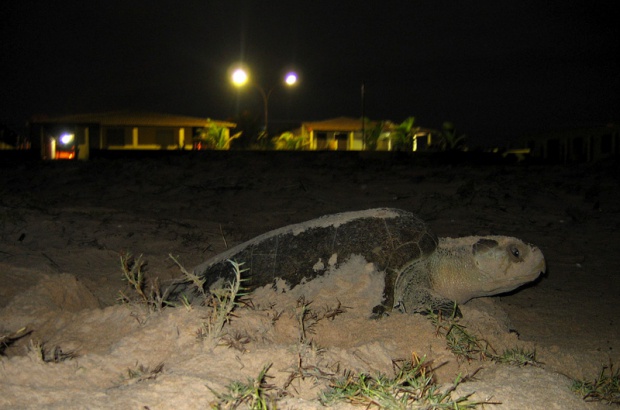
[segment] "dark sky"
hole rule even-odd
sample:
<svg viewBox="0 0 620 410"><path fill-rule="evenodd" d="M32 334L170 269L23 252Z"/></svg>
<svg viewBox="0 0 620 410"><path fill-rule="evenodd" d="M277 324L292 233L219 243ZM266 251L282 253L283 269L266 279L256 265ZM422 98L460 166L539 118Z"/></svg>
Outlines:
<svg viewBox="0 0 620 410"><path fill-rule="evenodd" d="M0 120L20 124L33 114L52 115L125 109L144 110L225 119L234 118L242 108L262 113L261 97L253 88L240 92L231 86L226 73L230 65L241 60L250 67L257 82L267 90L273 87L269 108L271 123L361 115L361 83L365 84L365 114L372 119L389 119L398 122L415 115L417 125L436 128L449 119L476 144L499 144L533 130L619 122L620 66L617 60L620 21L611 1L454 1L348 1L156 0L57 1L4 0L0 6L1 32L1 83ZM289 66L298 67L302 80L293 91L279 85L280 71Z"/></svg>

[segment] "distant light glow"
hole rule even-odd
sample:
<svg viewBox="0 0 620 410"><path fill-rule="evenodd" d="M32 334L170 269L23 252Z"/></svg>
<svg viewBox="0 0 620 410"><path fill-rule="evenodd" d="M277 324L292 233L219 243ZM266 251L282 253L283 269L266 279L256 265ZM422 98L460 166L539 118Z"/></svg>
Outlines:
<svg viewBox="0 0 620 410"><path fill-rule="evenodd" d="M292 72L289 73L285 75L285 83L289 86L295 85L298 79L296 73Z"/></svg>
<svg viewBox="0 0 620 410"><path fill-rule="evenodd" d="M67 145L73 142L74 138L74 134L66 133L65 133L61 135L59 139L62 144Z"/></svg>
<svg viewBox="0 0 620 410"><path fill-rule="evenodd" d="M245 85L248 81L248 75L246 71L242 68L238 68L233 71L231 78L232 78L232 80L233 84L237 86L241 86Z"/></svg>

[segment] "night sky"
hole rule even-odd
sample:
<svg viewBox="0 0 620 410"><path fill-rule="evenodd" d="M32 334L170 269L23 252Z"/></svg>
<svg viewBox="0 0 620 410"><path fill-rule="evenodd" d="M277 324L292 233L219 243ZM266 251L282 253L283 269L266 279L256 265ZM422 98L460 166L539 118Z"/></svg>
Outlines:
<svg viewBox="0 0 620 410"><path fill-rule="evenodd" d="M618 55L620 16L612 10L612 1L413 1L258 1L158 0L54 1L4 0L0 6L1 32L1 80L0 121L21 125L33 114L55 115L128 109L234 120L243 109L262 114L262 101L256 89L236 90L228 80L228 67L241 60L250 67L254 80L266 90L273 89L270 101L270 125L343 116L361 117L361 83L365 84L365 115L372 119L388 119L399 122L412 115L420 127L439 128L446 119L455 123L458 132L468 134L471 144L502 145L525 133L541 130L619 122L620 65L616 60ZM302 76L298 87L289 90L280 85L280 75L286 67L296 67Z"/></svg>

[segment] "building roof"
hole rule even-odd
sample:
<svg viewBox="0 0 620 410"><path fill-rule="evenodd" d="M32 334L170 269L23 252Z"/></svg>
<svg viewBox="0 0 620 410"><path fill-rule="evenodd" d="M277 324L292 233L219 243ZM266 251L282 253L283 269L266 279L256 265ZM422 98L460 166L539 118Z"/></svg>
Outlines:
<svg viewBox="0 0 620 410"><path fill-rule="evenodd" d="M301 125L307 129L313 131L340 131L344 132L357 131L362 131L362 121L360 118L340 117L321 121L305 122ZM365 124L367 128L374 126L373 122Z"/></svg>
<svg viewBox="0 0 620 410"><path fill-rule="evenodd" d="M33 117L31 122L36 123L75 124L97 124L107 126L154 126L193 127L203 127L209 123L214 123L219 126L231 128L237 127L235 123L210 119L178 115L148 112L115 111L113 112L77 114L55 117Z"/></svg>

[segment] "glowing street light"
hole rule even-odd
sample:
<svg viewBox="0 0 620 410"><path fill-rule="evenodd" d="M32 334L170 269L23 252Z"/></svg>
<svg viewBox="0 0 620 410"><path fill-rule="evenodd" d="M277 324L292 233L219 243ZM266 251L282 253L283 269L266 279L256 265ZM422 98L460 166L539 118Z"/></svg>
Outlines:
<svg viewBox="0 0 620 410"><path fill-rule="evenodd" d="M251 81L248 71L240 67L233 70L231 74L231 82L237 87L242 87L248 83L256 88L259 92L263 100L264 110L264 125L265 133L268 133L268 107L269 99L274 88L272 86L266 93L265 89L255 82ZM289 87L296 85L298 81L298 77L296 73L290 70L284 77L284 84Z"/></svg>
<svg viewBox="0 0 620 410"><path fill-rule="evenodd" d="M237 86L241 86L245 85L248 81L249 78L247 73L244 69L240 68L236 68L233 72L231 77L233 84Z"/></svg>
<svg viewBox="0 0 620 410"><path fill-rule="evenodd" d="M286 74L285 78L285 82L288 86L292 86L296 84L297 80L297 76L296 73L292 72L290 72Z"/></svg>

